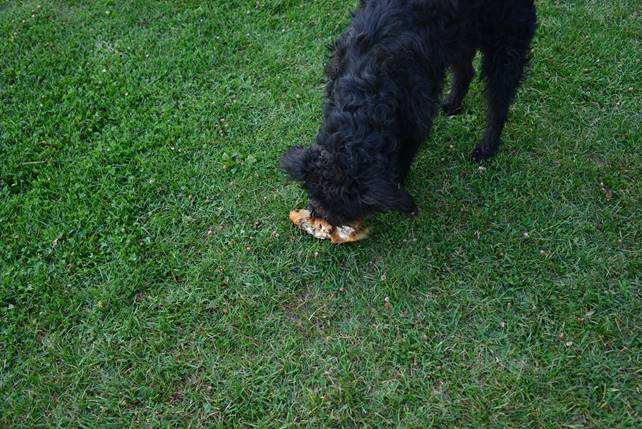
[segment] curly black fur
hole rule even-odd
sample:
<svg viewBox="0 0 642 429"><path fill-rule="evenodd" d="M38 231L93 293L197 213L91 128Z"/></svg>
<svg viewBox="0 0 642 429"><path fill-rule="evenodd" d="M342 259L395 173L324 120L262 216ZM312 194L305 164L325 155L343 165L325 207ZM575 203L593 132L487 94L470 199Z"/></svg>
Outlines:
<svg viewBox="0 0 642 429"><path fill-rule="evenodd" d="M487 123L485 134L473 152L473 160L479 161L493 156L497 150L510 105L523 78L536 25L534 0L362 0L348 28L332 46L333 53L328 64L324 122L314 144L309 148L294 147L284 154L280 164L293 180L301 181L310 198L310 209L335 225L351 222L377 212L393 210L414 214L417 210L413 199L402 187L419 147L429 135L433 119L439 110L439 102L446 71L450 66L454 74L453 87L441 107L446 114L457 114L474 74L472 60L478 50L482 52L482 77L486 83Z"/></svg>

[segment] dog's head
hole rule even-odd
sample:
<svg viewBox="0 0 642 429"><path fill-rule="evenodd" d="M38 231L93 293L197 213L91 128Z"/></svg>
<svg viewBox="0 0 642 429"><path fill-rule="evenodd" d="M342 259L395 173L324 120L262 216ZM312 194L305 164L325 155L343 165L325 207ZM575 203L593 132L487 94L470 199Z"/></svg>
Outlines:
<svg viewBox="0 0 642 429"><path fill-rule="evenodd" d="M298 181L309 194L309 207L314 215L325 219L333 225L343 225L358 221L369 215L379 212L397 210L409 214L416 214L417 208L411 196L398 185L379 175L366 174L356 165L346 165L346 158L330 152L317 144L309 148L293 147L283 155L280 165L292 180Z"/></svg>

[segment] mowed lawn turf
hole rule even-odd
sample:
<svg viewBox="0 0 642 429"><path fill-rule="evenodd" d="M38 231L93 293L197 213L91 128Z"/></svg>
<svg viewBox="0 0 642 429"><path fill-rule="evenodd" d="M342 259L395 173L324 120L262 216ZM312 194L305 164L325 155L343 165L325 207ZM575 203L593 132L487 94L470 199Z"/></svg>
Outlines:
<svg viewBox="0 0 642 429"><path fill-rule="evenodd" d="M507 427L632 428L640 425L642 348L642 140L641 59L642 9L636 0L541 0L533 66L513 108L500 154L481 169L468 158L482 131L484 116L482 86L476 80L459 118L437 118L433 134L419 156L408 185L422 212L416 220L389 213L370 220L371 238L338 248L306 236L289 223L287 211L306 205L305 193L276 169L280 155L288 146L311 143L320 124L326 45L344 29L355 2L335 0L138 1L3 1L0 11L0 427Z"/></svg>

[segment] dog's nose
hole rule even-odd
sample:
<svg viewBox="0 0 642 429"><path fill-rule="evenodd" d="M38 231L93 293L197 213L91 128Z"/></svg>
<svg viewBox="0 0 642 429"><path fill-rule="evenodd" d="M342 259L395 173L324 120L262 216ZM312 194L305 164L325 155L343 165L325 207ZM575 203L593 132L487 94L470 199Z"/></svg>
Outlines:
<svg viewBox="0 0 642 429"><path fill-rule="evenodd" d="M325 218L324 212L320 207L314 200L310 200L309 204L308 205L308 209L310 212L312 216L317 217Z"/></svg>

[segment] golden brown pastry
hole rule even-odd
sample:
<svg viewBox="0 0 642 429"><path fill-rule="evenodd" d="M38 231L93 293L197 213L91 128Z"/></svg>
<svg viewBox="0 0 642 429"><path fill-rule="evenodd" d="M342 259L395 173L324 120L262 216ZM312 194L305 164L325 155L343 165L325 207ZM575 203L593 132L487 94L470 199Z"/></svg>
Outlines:
<svg viewBox="0 0 642 429"><path fill-rule="evenodd" d="M368 230L361 227L361 225L347 225L334 227L323 219L311 216L310 210L305 209L295 210L290 212L289 216L292 222L301 229L319 239L330 239L332 244L339 244L362 240L368 236Z"/></svg>

